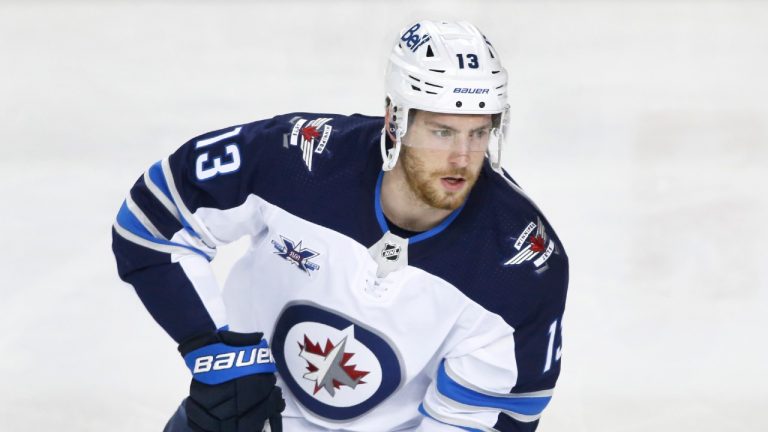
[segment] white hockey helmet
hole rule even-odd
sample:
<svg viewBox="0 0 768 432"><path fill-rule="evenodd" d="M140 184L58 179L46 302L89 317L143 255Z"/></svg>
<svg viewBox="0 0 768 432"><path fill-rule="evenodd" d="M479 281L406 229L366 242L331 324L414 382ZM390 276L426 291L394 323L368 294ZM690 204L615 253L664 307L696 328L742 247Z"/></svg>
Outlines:
<svg viewBox="0 0 768 432"><path fill-rule="evenodd" d="M394 168L399 154L402 137L407 133L409 110L416 109L440 113L459 114L485 114L500 115L494 127L488 147L488 156L494 169L499 168L502 143L508 119L507 88L507 72L502 66L495 49L484 35L472 24L464 21L456 23L424 20L407 27L400 32L389 59L385 77L386 94L390 102L389 119L390 131L395 137L394 148L386 149L386 131L382 132L381 147L384 171Z"/></svg>

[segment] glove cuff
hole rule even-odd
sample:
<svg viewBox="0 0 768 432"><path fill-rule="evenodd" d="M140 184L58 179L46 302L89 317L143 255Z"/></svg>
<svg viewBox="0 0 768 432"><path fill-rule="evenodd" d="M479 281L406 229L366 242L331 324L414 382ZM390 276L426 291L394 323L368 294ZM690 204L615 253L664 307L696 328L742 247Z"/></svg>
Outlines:
<svg viewBox="0 0 768 432"><path fill-rule="evenodd" d="M249 375L275 373L276 367L267 341L262 339L262 333L242 334L236 334L229 332L222 333L194 339L184 343L179 349L182 353L186 364L192 373L194 380L210 385L219 384Z"/></svg>

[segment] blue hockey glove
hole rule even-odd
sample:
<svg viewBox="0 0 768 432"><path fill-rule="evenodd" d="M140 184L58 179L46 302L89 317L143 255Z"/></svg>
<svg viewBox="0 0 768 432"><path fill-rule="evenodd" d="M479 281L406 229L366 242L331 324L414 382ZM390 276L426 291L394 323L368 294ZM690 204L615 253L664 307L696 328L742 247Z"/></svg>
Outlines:
<svg viewBox="0 0 768 432"><path fill-rule="evenodd" d="M281 412L286 408L280 388L276 386L275 365L266 341L262 339L263 333L239 333L222 331L217 333L196 338L182 343L178 348L193 375L190 387L190 393L185 405L189 425L195 432L261 432L268 420L273 432L282 432Z"/></svg>

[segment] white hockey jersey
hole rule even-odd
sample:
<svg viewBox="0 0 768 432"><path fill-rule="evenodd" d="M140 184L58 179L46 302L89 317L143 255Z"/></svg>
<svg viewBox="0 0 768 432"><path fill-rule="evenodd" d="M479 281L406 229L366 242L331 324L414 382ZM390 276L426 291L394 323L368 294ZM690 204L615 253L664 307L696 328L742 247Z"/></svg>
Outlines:
<svg viewBox="0 0 768 432"><path fill-rule="evenodd" d="M154 165L135 183L114 224L113 245L121 278L132 284L154 318L177 342L226 327L239 332L263 331L270 344L287 404L283 417L286 430L331 430L360 431L423 430L532 431L549 400L560 369L562 316L567 289L568 269L566 254L549 223L506 173L495 171L486 163L468 201L434 229L405 238L392 233L380 205L381 161L378 144L383 118L296 113L207 133L188 142L170 157ZM216 247L236 240L249 235L251 246L232 271L223 290L218 287L208 261L215 256Z"/></svg>

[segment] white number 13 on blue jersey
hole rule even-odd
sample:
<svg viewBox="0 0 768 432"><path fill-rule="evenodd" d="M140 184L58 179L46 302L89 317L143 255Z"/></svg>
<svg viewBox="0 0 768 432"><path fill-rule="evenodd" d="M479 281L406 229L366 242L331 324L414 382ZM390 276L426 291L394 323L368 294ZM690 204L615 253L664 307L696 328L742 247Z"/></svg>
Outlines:
<svg viewBox="0 0 768 432"><path fill-rule="evenodd" d="M206 180L214 177L220 174L226 174L235 172L240 168L241 161L239 149L236 144L229 144L224 147L225 154L219 157L210 157L210 151L205 152L197 156L196 161L196 175L199 180ZM214 137L197 141L195 148L199 149L214 144L235 136L239 134L241 127L238 127L233 130ZM222 161L228 159L225 163Z"/></svg>

